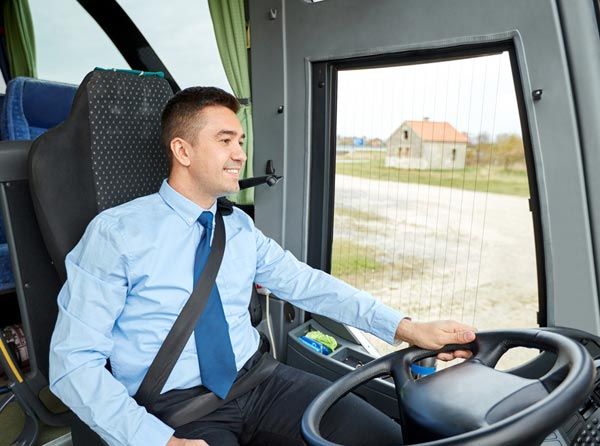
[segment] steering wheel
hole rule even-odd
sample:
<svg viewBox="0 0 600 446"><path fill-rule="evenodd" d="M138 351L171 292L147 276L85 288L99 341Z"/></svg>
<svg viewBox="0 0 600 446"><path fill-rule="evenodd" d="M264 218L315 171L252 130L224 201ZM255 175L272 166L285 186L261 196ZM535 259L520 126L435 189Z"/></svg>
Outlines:
<svg viewBox="0 0 600 446"><path fill-rule="evenodd" d="M473 343L465 345L449 345L436 352L413 347L397 351L375 360L345 375L316 397L305 411L302 421L302 434L310 446L336 446L320 436L319 425L326 411L339 399L360 385L375 378L392 375L395 384L403 429L411 443L425 446L474 445L509 445L538 444L581 406L591 391L594 383L595 371L591 358L582 345L560 334L536 329L480 332ZM529 347L556 354L556 360L550 369L537 379L527 378L493 369L505 351L515 347ZM452 351L458 349L469 350L474 354L469 360L419 379L414 378L410 370L411 364L441 352Z"/></svg>

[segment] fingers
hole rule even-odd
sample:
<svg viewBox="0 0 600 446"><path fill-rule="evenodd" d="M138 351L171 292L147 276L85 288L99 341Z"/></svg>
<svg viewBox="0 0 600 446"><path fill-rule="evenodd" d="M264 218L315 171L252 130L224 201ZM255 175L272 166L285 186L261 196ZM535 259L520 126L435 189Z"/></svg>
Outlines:
<svg viewBox="0 0 600 446"><path fill-rule="evenodd" d="M454 321L442 321L443 326L442 328L446 333L447 338L445 344L462 344L469 343L475 340L476 336L475 334L476 330L474 327ZM464 359L468 359L472 356L472 352L465 350L456 350L452 352L441 353L437 355L438 359L445 361L450 361L459 358Z"/></svg>
<svg viewBox="0 0 600 446"><path fill-rule="evenodd" d="M470 330L466 331L460 332L454 334L455 336L455 342L461 344L465 343L469 343L475 340L476 336L474 331Z"/></svg>
<svg viewBox="0 0 600 446"><path fill-rule="evenodd" d="M457 351L440 353L437 355L437 359L447 362L456 359L468 359L472 356L472 352L465 350L455 350Z"/></svg>
<svg viewBox="0 0 600 446"><path fill-rule="evenodd" d="M410 324L417 328L419 341L415 344L421 347L432 350L437 350L448 344L466 344L475 340L476 336L476 330L474 327L451 320L445 321L436 321L428 323L414 323ZM461 349L451 352L444 352L437 355L438 359L444 361L451 361L458 358L467 359L473 355L470 351Z"/></svg>
<svg viewBox="0 0 600 446"><path fill-rule="evenodd" d="M475 340L476 336L475 334L476 330L474 327L454 321L440 321L442 331L445 333L443 344L462 344L469 343Z"/></svg>
<svg viewBox="0 0 600 446"><path fill-rule="evenodd" d="M474 327L451 320L426 322L417 322L407 319L403 319L398 326L396 332L396 339L405 341L413 345L426 349L433 350L437 350L448 344L465 344L474 341L476 329Z"/></svg>
<svg viewBox="0 0 600 446"><path fill-rule="evenodd" d="M440 353L437 355L437 359L445 362L452 361L454 358L454 356L452 352L447 352L445 353Z"/></svg>
<svg viewBox="0 0 600 446"><path fill-rule="evenodd" d="M452 351L454 358L457 358L468 359L472 356L472 352L471 352L467 350L457 350L453 352Z"/></svg>
<svg viewBox="0 0 600 446"><path fill-rule="evenodd" d="M166 446L209 446L208 443L203 440L199 439L185 439L179 438L172 436Z"/></svg>

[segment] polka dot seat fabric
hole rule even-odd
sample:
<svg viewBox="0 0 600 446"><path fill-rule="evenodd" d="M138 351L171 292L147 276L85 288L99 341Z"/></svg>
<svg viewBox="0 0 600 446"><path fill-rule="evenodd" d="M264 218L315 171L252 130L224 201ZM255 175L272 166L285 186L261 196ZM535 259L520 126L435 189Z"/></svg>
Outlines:
<svg viewBox="0 0 600 446"><path fill-rule="evenodd" d="M158 190L161 180L167 176L167 161L160 144L160 113L172 93L167 81L152 77L147 79L121 73L109 72L91 78L88 84L89 113L92 166L98 211L123 203L137 197L153 193Z"/></svg>
<svg viewBox="0 0 600 446"><path fill-rule="evenodd" d="M64 123L44 134L33 143L29 158L29 173L31 194L42 236L62 280L66 277L64 258L81 237L86 227L93 217L103 210L157 191L168 172L168 162L160 141L160 118L163 108L173 93L167 80L156 76L141 76L122 72L95 70L86 76L76 93L70 115Z"/></svg>

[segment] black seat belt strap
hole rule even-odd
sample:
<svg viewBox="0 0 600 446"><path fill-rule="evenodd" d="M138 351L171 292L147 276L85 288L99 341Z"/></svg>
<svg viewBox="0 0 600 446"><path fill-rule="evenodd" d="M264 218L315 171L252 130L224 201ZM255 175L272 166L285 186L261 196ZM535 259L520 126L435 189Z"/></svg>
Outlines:
<svg viewBox="0 0 600 446"><path fill-rule="evenodd" d="M270 354L264 353L256 364L245 374L235 382L226 398L222 400L212 392L205 393L165 408L157 408L151 412L168 425L175 429L181 426L197 420L209 414L224 404L235 399L241 395L252 390L272 375L279 364Z"/></svg>
<svg viewBox="0 0 600 446"><path fill-rule="evenodd" d="M181 354L195 327L196 322L204 310L217 276L224 253L225 241L225 234L223 218L219 208L217 208L215 222L215 230L210 253L205 267L190 297L184 306L149 368L134 398L138 404L149 409L154 404L165 384L174 366Z"/></svg>

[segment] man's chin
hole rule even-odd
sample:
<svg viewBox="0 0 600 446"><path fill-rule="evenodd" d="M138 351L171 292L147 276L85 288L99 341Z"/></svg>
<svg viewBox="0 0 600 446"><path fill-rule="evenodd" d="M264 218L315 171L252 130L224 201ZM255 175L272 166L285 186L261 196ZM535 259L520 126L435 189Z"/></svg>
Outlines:
<svg viewBox="0 0 600 446"><path fill-rule="evenodd" d="M233 186L229 187L223 194L223 196L227 196L235 194L240 191L239 183L238 185L237 182L235 186Z"/></svg>

